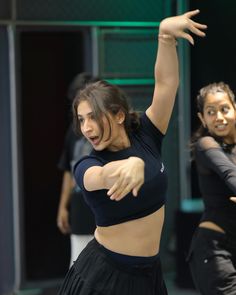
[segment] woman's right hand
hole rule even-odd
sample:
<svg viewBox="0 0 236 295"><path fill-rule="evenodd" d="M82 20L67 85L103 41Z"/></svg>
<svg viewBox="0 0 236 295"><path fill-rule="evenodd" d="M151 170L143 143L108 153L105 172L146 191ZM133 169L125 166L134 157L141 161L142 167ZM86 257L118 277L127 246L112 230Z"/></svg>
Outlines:
<svg viewBox="0 0 236 295"><path fill-rule="evenodd" d="M69 213L67 208L63 207L60 207L58 211L57 220L57 225L59 229L63 234L67 234L70 233L69 217Z"/></svg>
<svg viewBox="0 0 236 295"><path fill-rule="evenodd" d="M117 178L115 182L109 190L107 194L110 198L112 200L114 200L119 201L129 193L132 192L132 193L135 198L138 194L140 187L143 185L144 181L144 162L141 158L135 157L130 157L109 177L113 178L113 177Z"/></svg>

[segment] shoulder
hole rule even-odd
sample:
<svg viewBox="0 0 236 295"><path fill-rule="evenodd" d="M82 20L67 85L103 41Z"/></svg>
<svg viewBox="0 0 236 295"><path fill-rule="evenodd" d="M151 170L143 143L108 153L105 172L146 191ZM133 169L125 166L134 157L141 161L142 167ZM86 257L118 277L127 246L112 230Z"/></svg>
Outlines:
<svg viewBox="0 0 236 295"><path fill-rule="evenodd" d="M140 117L140 129L144 131L144 132L149 134L153 136L157 136L162 139L164 136L164 135L153 123L146 113L145 111Z"/></svg>
<svg viewBox="0 0 236 295"><path fill-rule="evenodd" d="M200 138L199 138L197 142L196 143L196 149L199 150L208 150L210 149L221 148L220 144L218 143L214 137L210 136L205 136Z"/></svg>

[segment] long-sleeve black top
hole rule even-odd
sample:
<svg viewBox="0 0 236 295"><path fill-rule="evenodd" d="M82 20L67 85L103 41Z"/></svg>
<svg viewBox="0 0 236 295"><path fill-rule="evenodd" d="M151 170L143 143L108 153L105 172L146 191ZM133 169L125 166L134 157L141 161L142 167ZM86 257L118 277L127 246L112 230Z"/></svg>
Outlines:
<svg viewBox="0 0 236 295"><path fill-rule="evenodd" d="M205 206L205 210L203 215L201 221L212 221L224 229L227 234L236 237L236 204L230 200L230 196L236 196L236 145L223 145L218 142L212 136L206 136L199 139L195 145L195 156L198 172L200 189L201 191Z"/></svg>

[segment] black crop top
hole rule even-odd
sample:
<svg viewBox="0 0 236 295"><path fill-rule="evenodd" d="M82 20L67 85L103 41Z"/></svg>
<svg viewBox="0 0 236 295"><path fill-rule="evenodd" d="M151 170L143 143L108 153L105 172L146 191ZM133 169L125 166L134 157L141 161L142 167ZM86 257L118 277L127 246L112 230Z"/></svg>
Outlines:
<svg viewBox="0 0 236 295"><path fill-rule="evenodd" d="M221 145L212 136L207 136L198 140L195 146L195 156L199 179L199 184L205 206L205 210L203 215L201 221L210 221L214 222L220 226L229 234L236 237L236 204L228 198L236 195L236 146Z"/></svg>
<svg viewBox="0 0 236 295"><path fill-rule="evenodd" d="M140 119L140 127L130 135L131 146L123 150L112 152L107 150L99 151L93 150L90 155L82 158L74 167L74 175L77 183L84 192L84 196L85 200L94 213L97 226L108 226L140 218L155 212L157 210L165 203L167 186L167 178L165 168L161 159L161 150L163 135L152 123L144 112ZM102 166L111 161L126 159L132 156L136 156L142 158L145 163L145 181L141 188L137 197L133 197L132 193L130 193L121 200L117 201L110 200L106 189L92 191L88 191L84 188L83 181L84 173L89 167L96 166Z"/></svg>

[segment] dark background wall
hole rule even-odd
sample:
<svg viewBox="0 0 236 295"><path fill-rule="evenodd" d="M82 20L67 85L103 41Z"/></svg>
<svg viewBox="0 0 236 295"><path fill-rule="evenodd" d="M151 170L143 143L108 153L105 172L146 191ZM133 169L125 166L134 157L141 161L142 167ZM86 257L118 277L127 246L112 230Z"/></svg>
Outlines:
<svg viewBox="0 0 236 295"><path fill-rule="evenodd" d="M56 228L56 216L60 193L61 173L56 167L63 144L63 136L69 120L69 102L66 97L68 82L72 79L71 75L79 71L83 71L83 46L78 46L81 42L83 34L79 32L20 32L19 36L21 69L20 73L21 81L21 118L22 140L22 163L24 207L24 223L26 275L27 280L60 277L69 261L68 237L63 237ZM68 255L60 255L66 252Z"/></svg>

